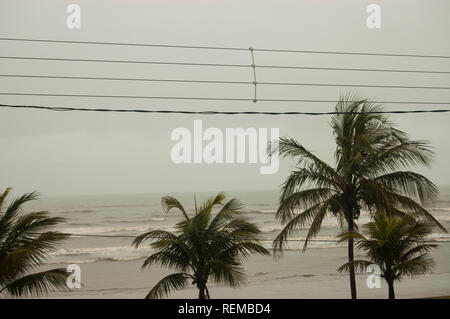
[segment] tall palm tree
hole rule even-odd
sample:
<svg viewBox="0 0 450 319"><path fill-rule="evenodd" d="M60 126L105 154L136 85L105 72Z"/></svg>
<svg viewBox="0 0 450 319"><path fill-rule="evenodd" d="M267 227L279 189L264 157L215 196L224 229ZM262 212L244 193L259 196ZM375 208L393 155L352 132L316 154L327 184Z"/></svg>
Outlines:
<svg viewBox="0 0 450 319"><path fill-rule="evenodd" d="M56 217L48 217L48 213L44 211L34 212L26 214L21 214L21 208L24 204L37 198L38 194L34 192L26 194L14 200L7 206L5 201L11 189L7 188L0 196L0 293L7 293L14 297L27 296L39 296L58 288L67 288L66 281L68 274L65 269L56 269L28 274L43 264L47 254L55 249L56 245L67 238L66 234L47 230L51 227L61 223L64 219Z"/></svg>
<svg viewBox="0 0 450 319"><path fill-rule="evenodd" d="M438 246L434 244L429 244L425 242L426 237L432 233L432 228L430 224L426 223L417 222L407 217L389 216L383 212L378 212L375 216L373 221L363 226L364 232L368 237L356 232L348 232L340 235L341 240L355 239L356 247L365 251L369 260L355 260L340 267L338 271L348 270L350 265L365 271L366 267L371 264L377 264L380 268L382 277L387 281L389 292L389 299L395 299L394 284L395 281L400 281L403 276L413 277L419 275L425 274L434 264L428 253L430 250Z"/></svg>
<svg viewBox="0 0 450 319"><path fill-rule="evenodd" d="M175 198L170 196L162 198L162 206L166 213L175 208L181 212L184 218L181 222L177 223L175 233L162 230L152 230L137 237L132 243L137 247L146 239L155 240L150 246L157 251L146 259L142 266L142 269L158 263L161 266L175 269L179 272L167 276L162 279L151 289L145 298L160 298L167 295L173 290L184 288L189 280L199 289L199 299L209 299L210 295L207 286L210 276L214 282L227 284L232 287L236 287L244 282L245 277L242 265L242 259L254 254L270 255L269 251L260 245L259 239L260 231L257 227L240 216L240 212L243 206L237 199L232 199L224 204L225 194L220 192L218 195L207 200L200 208L195 207L195 216L189 216L182 204ZM221 207L216 215L212 216L212 210L217 206Z"/></svg>
<svg viewBox="0 0 450 319"><path fill-rule="evenodd" d="M436 199L438 194L436 186L424 176L406 169L408 166L429 165L433 154L427 142L410 140L407 134L395 128L382 111L381 107L366 100L356 100L352 95L341 97L336 107L337 115L333 116L331 125L335 138L335 165L333 166L320 159L296 140L289 138L281 138L278 147L280 156L297 159L297 164L282 186L276 218L286 225L274 241L273 245L275 253L281 252L289 235L309 224L310 226L304 245L305 250L310 239L319 233L324 218L328 215L337 218L341 228L350 231L357 229L356 223L362 208L366 209L372 214L377 210L385 210L398 215L408 214L418 219L433 222L446 231L439 223L421 204ZM351 263L349 268L351 297L356 298L355 272ZM353 239L348 238L348 259L350 263L353 259Z"/></svg>

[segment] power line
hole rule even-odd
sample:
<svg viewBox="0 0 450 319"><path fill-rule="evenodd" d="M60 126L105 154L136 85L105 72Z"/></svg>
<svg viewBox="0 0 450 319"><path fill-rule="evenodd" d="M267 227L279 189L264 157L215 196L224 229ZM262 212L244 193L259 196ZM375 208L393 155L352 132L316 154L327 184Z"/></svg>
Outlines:
<svg viewBox="0 0 450 319"><path fill-rule="evenodd" d="M80 62L111 63L142 64L165 65L190 66L219 67L251 68L253 68L253 66L249 64L234 64L212 63L181 62L159 61L148 61L126 60L89 59L67 58L39 57L9 56L0 56L0 59L30 60L53 61ZM319 70L332 71L347 71L370 72L379 72L402 73L434 74L450 74L450 71L424 70L413 70L391 69L352 68L328 67L293 66L270 65L255 65L256 68L285 69Z"/></svg>
<svg viewBox="0 0 450 319"><path fill-rule="evenodd" d="M207 46L181 45L159 44L132 43L109 42L89 41L60 40L40 39L11 38L6 38L2 37L0 40L10 41L33 42L55 43L76 44L106 45L117 46L126 46L149 47L168 48L191 49L217 50L238 51L248 51L248 48L229 47Z"/></svg>
<svg viewBox="0 0 450 319"><path fill-rule="evenodd" d="M41 75L4 74L0 74L0 77L23 78L54 79L95 80L126 81L158 82L190 83L226 84L239 84L254 85L254 81L236 81L214 80L201 80L179 79L167 79L145 78L131 78L109 77L98 77L76 76ZM450 87L438 86L417 86L395 85L384 85L356 84L318 83L285 82L257 82L258 85L268 85L291 86L306 86L329 87L354 87L377 88L413 89L425 89L448 90Z"/></svg>
<svg viewBox="0 0 450 319"><path fill-rule="evenodd" d="M186 45L154 44L140 43L129 43L110 42L88 41L61 40L16 38L10 38L2 37L0 40L7 41L35 42L52 43L79 44L104 45L123 46L153 47L166 48L192 49L215 50L240 51L246 51L250 48L236 47L210 46ZM436 58L443 59L450 58L449 55L412 54L398 53L373 53L349 51L329 51L307 50L285 49L257 48L253 48L254 51L267 52L290 53L324 54L335 55L349 55L372 56L401 57L426 58Z"/></svg>
<svg viewBox="0 0 450 319"><path fill-rule="evenodd" d="M350 84L352 83L347 84L325 83L309 83L287 82L259 82L256 84L265 85L269 85L292 86L306 86L329 87L353 87L376 88L384 88L407 89L450 89L450 87L432 86L416 86L394 85L382 85L360 84Z"/></svg>
<svg viewBox="0 0 450 319"><path fill-rule="evenodd" d="M297 66L290 66L268 65L257 65L256 67L260 68L283 69L291 69L314 70L338 71L347 71L370 72L379 72L402 73L408 73L431 74L450 74L450 71L445 71L423 70L413 70L391 69L380 69L358 68L348 68L326 67L319 67Z"/></svg>
<svg viewBox="0 0 450 319"><path fill-rule="evenodd" d="M56 61L81 62L111 63L141 64L167 65L188 66L195 66L218 67L228 67L245 68L249 68L252 66L248 64L232 64L210 63L181 62L159 61L147 61L125 60L116 60L94 59L87 59L65 58L36 57L0 56L0 59L8 59L31 60Z"/></svg>
<svg viewBox="0 0 450 319"><path fill-rule="evenodd" d="M402 57L425 58L436 58L445 59L450 58L450 56L446 55L437 55L415 54L393 53L370 53L366 52L344 51L328 51L306 50L284 49L270 49L254 48L255 51L266 52L292 53L299 53L316 54L339 55L349 55L370 56L374 56L397 57Z"/></svg>
<svg viewBox="0 0 450 319"><path fill-rule="evenodd" d="M193 97L159 96L149 96L127 95L105 95L83 94L64 94L42 93L26 93L4 92L0 92L0 95L25 96L37 96L60 97L74 97L97 98L103 98L138 99L150 99L173 100L196 100L219 101L253 101L253 99L243 98L238 98L216 97Z"/></svg>
<svg viewBox="0 0 450 319"><path fill-rule="evenodd" d="M217 97L195 97L173 96L149 96L127 95L107 95L85 94L66 94L44 93L30 93L8 92L0 92L0 95L13 96L34 96L57 97L71 97L94 98L109 98L132 99L147 99L170 100L191 100L214 101L255 101L251 98L239 98ZM336 103L340 101L336 100L310 99L266 99L257 99L258 102L286 102L309 103ZM404 104L427 105L425 104L434 105L445 105L450 104L450 102L422 101L373 101L374 103L387 104ZM356 101L348 101L351 102L358 102Z"/></svg>
<svg viewBox="0 0 450 319"><path fill-rule="evenodd" d="M155 82L164 82L187 83L200 83L223 84L249 84L253 85L253 81L235 81L213 80L199 80L177 79L164 79L142 78L130 78L108 77L95 77L73 76L65 76L43 75L29 75L7 74L0 74L0 77L30 78L49 79L65 79L88 80L101 80L124 81L132 81ZM265 83L259 83L257 84L265 84ZM266 83L267 85L272 83ZM446 88L450 90L450 87Z"/></svg>
<svg viewBox="0 0 450 319"><path fill-rule="evenodd" d="M138 109L119 109L97 108L85 108L40 106L32 105L14 105L0 104L0 108L31 109L58 111L71 111L94 112L130 113L148 113L171 114L202 115L266 115L270 116L287 115L309 115L313 116L326 115L353 114L359 114L362 112L338 112L334 111L328 112L300 112L296 111L278 112L245 111L194 111L172 110L160 110ZM368 112L374 114L405 114L428 113L446 113L450 112L450 109L436 109L432 110L404 110L382 111Z"/></svg>

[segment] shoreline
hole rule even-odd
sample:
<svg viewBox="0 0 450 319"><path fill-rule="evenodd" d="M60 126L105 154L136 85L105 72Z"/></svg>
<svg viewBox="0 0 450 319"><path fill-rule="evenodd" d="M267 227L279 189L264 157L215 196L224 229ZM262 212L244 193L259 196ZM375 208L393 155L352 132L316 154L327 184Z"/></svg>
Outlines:
<svg viewBox="0 0 450 319"><path fill-rule="evenodd" d="M348 275L338 273L337 268L346 261L346 248L332 248L312 249L302 253L298 251L286 251L282 257L275 260L273 257L255 256L244 262L244 266L248 279L246 284L237 289L210 284L209 289L212 299L319 299L346 299L350 298ZM173 271L156 267L145 270L140 269L143 259L126 261L99 261L80 265L81 269L81 280L84 287L67 292L60 292L49 294L46 298L73 298L142 299L156 282ZM411 279L406 278L395 285L397 299L418 298L440 298L450 295L450 271L444 266L450 255L450 245L441 245L433 255L436 261L436 266L430 274ZM357 274L358 299L387 299L387 284L381 279L381 288L368 288L366 284L368 274ZM190 285L186 289L174 292L168 298L194 299L198 297L196 288ZM55 264L42 267L47 269L67 266L67 264Z"/></svg>

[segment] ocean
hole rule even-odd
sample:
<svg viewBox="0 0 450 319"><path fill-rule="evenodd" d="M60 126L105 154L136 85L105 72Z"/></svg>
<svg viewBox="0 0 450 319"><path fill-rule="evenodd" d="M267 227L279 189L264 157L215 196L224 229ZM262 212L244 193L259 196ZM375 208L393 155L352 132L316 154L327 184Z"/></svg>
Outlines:
<svg viewBox="0 0 450 319"><path fill-rule="evenodd" d="M166 215L162 210L160 201L163 194L138 194L136 195L98 195L59 197L43 197L39 200L28 205L26 210L48 210L51 216L65 217L66 222L57 227L58 231L69 233L74 235L64 242L50 255L44 268L64 267L69 264L78 264L82 271L84 287L80 291L59 293L52 296L63 297L106 297L134 297L139 298L145 296L145 290L152 286L151 280L143 285L142 278L149 278L139 268L144 258L153 252L145 243L138 248L134 248L131 244L135 236L152 229L174 230L174 225L183 218L181 213L175 210ZM338 274L336 270L346 259L345 243L335 243L336 236L340 231L335 219L326 219L318 236L309 245L306 253L302 253L303 241L307 233L307 228L298 231L288 244L287 258L275 260L271 257L256 257L247 262L250 266L250 281L257 285L268 281L267 274L272 280L300 276L303 281L314 279L311 283L327 285L323 279L332 276L346 280L346 276ZM277 191L262 191L260 192L249 192L229 193L227 198L237 197L245 204L244 216L259 226L262 231L262 242L267 248L271 247L272 241L283 227L274 217L277 204ZM427 208L447 229L450 229L450 188L442 188L440 199ZM429 239L441 242L440 247L446 256L450 256L450 236L437 230ZM175 193L170 195L175 196L191 213L194 206L194 194ZM444 287L450 287L449 277L450 265L447 257L439 256L447 261L438 266L448 270L440 272L445 273ZM215 194L214 192L196 194L198 203ZM357 223L361 225L369 221L369 216L363 213ZM148 270L156 278L167 270ZM106 273L105 277L114 276L114 281L105 279L97 273ZM297 259L291 261L294 265L287 264L292 258L302 258L299 266ZM278 298L279 296L268 293L265 298ZM278 263L282 263L286 269L278 268ZM270 270L262 267L266 263ZM135 282L135 286L130 286L130 282ZM313 294L312 298L321 298ZM256 288L254 293L261 293ZM271 270L278 269L278 273Z"/></svg>

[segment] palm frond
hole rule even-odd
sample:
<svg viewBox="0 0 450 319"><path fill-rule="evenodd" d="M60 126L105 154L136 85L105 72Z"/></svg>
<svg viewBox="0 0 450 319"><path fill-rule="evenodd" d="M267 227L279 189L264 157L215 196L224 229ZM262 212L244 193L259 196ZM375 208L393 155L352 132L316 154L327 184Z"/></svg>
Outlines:
<svg viewBox="0 0 450 319"><path fill-rule="evenodd" d="M351 239L353 239L357 241L367 241L368 239L363 235L355 231L348 231L350 232L345 232L338 235L338 242L342 242L347 241Z"/></svg>
<svg viewBox="0 0 450 319"><path fill-rule="evenodd" d="M225 262L219 259L215 259L209 264L210 268L213 279L218 283L224 283L231 287L235 288L239 286L245 282L245 274L242 268L239 263L235 263Z"/></svg>
<svg viewBox="0 0 450 319"><path fill-rule="evenodd" d="M396 171L374 178L373 181L382 185L391 191L398 193L402 193L408 196L418 197L421 202L430 202L436 200L438 196L438 190L436 186L432 182L422 175L409 171Z"/></svg>
<svg viewBox="0 0 450 319"><path fill-rule="evenodd" d="M35 192L31 192L33 193L28 193L21 196L13 200L8 206L6 210L3 214L0 219L0 240L4 238L8 232L10 228L14 225L20 213L21 206L30 201L38 199L39 193ZM2 206L4 206L5 199L9 193L11 189L8 189L2 194L1 199Z"/></svg>
<svg viewBox="0 0 450 319"><path fill-rule="evenodd" d="M340 179L340 177L332 167L325 162L321 160L294 139L282 137L279 141L278 146L280 155L286 157L297 158L297 165L301 164L305 161L309 163L313 164L325 174L332 179Z"/></svg>
<svg viewBox="0 0 450 319"><path fill-rule="evenodd" d="M398 264L394 269L394 270L397 275L396 279L400 279L404 275L411 277L415 277L421 275L426 274L435 264L432 258L426 253L404 261Z"/></svg>
<svg viewBox="0 0 450 319"><path fill-rule="evenodd" d="M228 221L239 215L244 206L238 199L234 198L233 198L224 205L212 220L208 228L209 231L214 231L218 229L223 226Z"/></svg>
<svg viewBox="0 0 450 319"><path fill-rule="evenodd" d="M430 213L423 207L418 203L412 199L406 196L401 195L393 192L389 192L388 195L390 196L391 200L395 205L404 210L404 212L409 214L419 219L420 220L425 221L434 225L441 229L444 232L448 233L447 229Z"/></svg>
<svg viewBox="0 0 450 319"><path fill-rule="evenodd" d="M304 208L310 207L318 203L325 201L330 198L333 193L331 189L327 188L312 188L292 193L288 196L281 199L279 207L276 212L276 218L280 220L283 223L287 223L286 222L294 217L295 211Z"/></svg>
<svg viewBox="0 0 450 319"><path fill-rule="evenodd" d="M166 196L161 199L162 206L165 213L167 214L171 209L176 208L180 210L183 214L183 215L187 221L189 218L184 208L178 200L174 197L170 196Z"/></svg>
<svg viewBox="0 0 450 319"><path fill-rule="evenodd" d="M173 290L178 290L183 289L186 285L188 278L192 278L189 274L183 273L175 273L165 277L158 282L150 291L146 296L145 299L159 299L169 295Z"/></svg>
<svg viewBox="0 0 450 319"><path fill-rule="evenodd" d="M348 262L338 268L338 272L349 272L351 264L354 267L355 271L359 271L363 273L366 272L367 267L372 264L374 264L370 261L364 260L354 260L350 262Z"/></svg>
<svg viewBox="0 0 450 319"><path fill-rule="evenodd" d="M228 248L220 251L217 258L226 259L230 257L240 256L244 258L248 258L249 256L258 254L263 255L270 255L270 251L265 248L256 242L250 241L245 241L243 242L234 243Z"/></svg>
<svg viewBox="0 0 450 319"><path fill-rule="evenodd" d="M42 211L25 214L21 212L22 205L37 198L39 194L35 192L29 193L12 200L6 208L5 201L10 189L7 189L0 197L0 205L2 210L5 206L7 211L0 213L0 290L16 297L23 295L38 296L47 293L53 289L66 288L65 279L68 275L65 270L58 269L30 274L28 273L40 266L45 260L49 252L54 251L58 245L70 235L54 231L48 231L48 229L64 221L64 218L48 217L48 212Z"/></svg>
<svg viewBox="0 0 450 319"><path fill-rule="evenodd" d="M144 241L148 240L157 239L162 240L167 239L171 239L176 240L177 236L174 234L170 232L162 230L152 230L150 231L142 234L138 236L134 239L132 243L136 248L140 246Z"/></svg>
<svg viewBox="0 0 450 319"><path fill-rule="evenodd" d="M169 250L165 250L163 251L159 251L154 253L147 258L145 260L141 267L142 269L150 267L152 265L157 264L162 267L166 267L175 269L180 270L186 270L189 266L190 261L189 256L181 251L176 252Z"/></svg>
<svg viewBox="0 0 450 319"><path fill-rule="evenodd" d="M15 280L5 286L2 290L7 292L14 297L27 296L39 296L50 293L54 290L59 289L68 289L66 281L69 274L65 269L54 269L50 270L41 272L28 275Z"/></svg>
<svg viewBox="0 0 450 319"><path fill-rule="evenodd" d="M287 240L288 236L294 232L304 227L309 223L313 224L314 223L313 227L309 229L308 238L312 237L320 230L321 222L327 212L330 202L329 200L326 200L310 207L302 212L298 214L289 221L282 230L277 236L274 240L272 245L274 252L274 256L280 256ZM308 241L305 241L304 249L306 246Z"/></svg>
<svg viewBox="0 0 450 319"><path fill-rule="evenodd" d="M6 188L0 196L0 211L2 211L4 207L5 201L5 200L9 194L11 190L11 188Z"/></svg>

